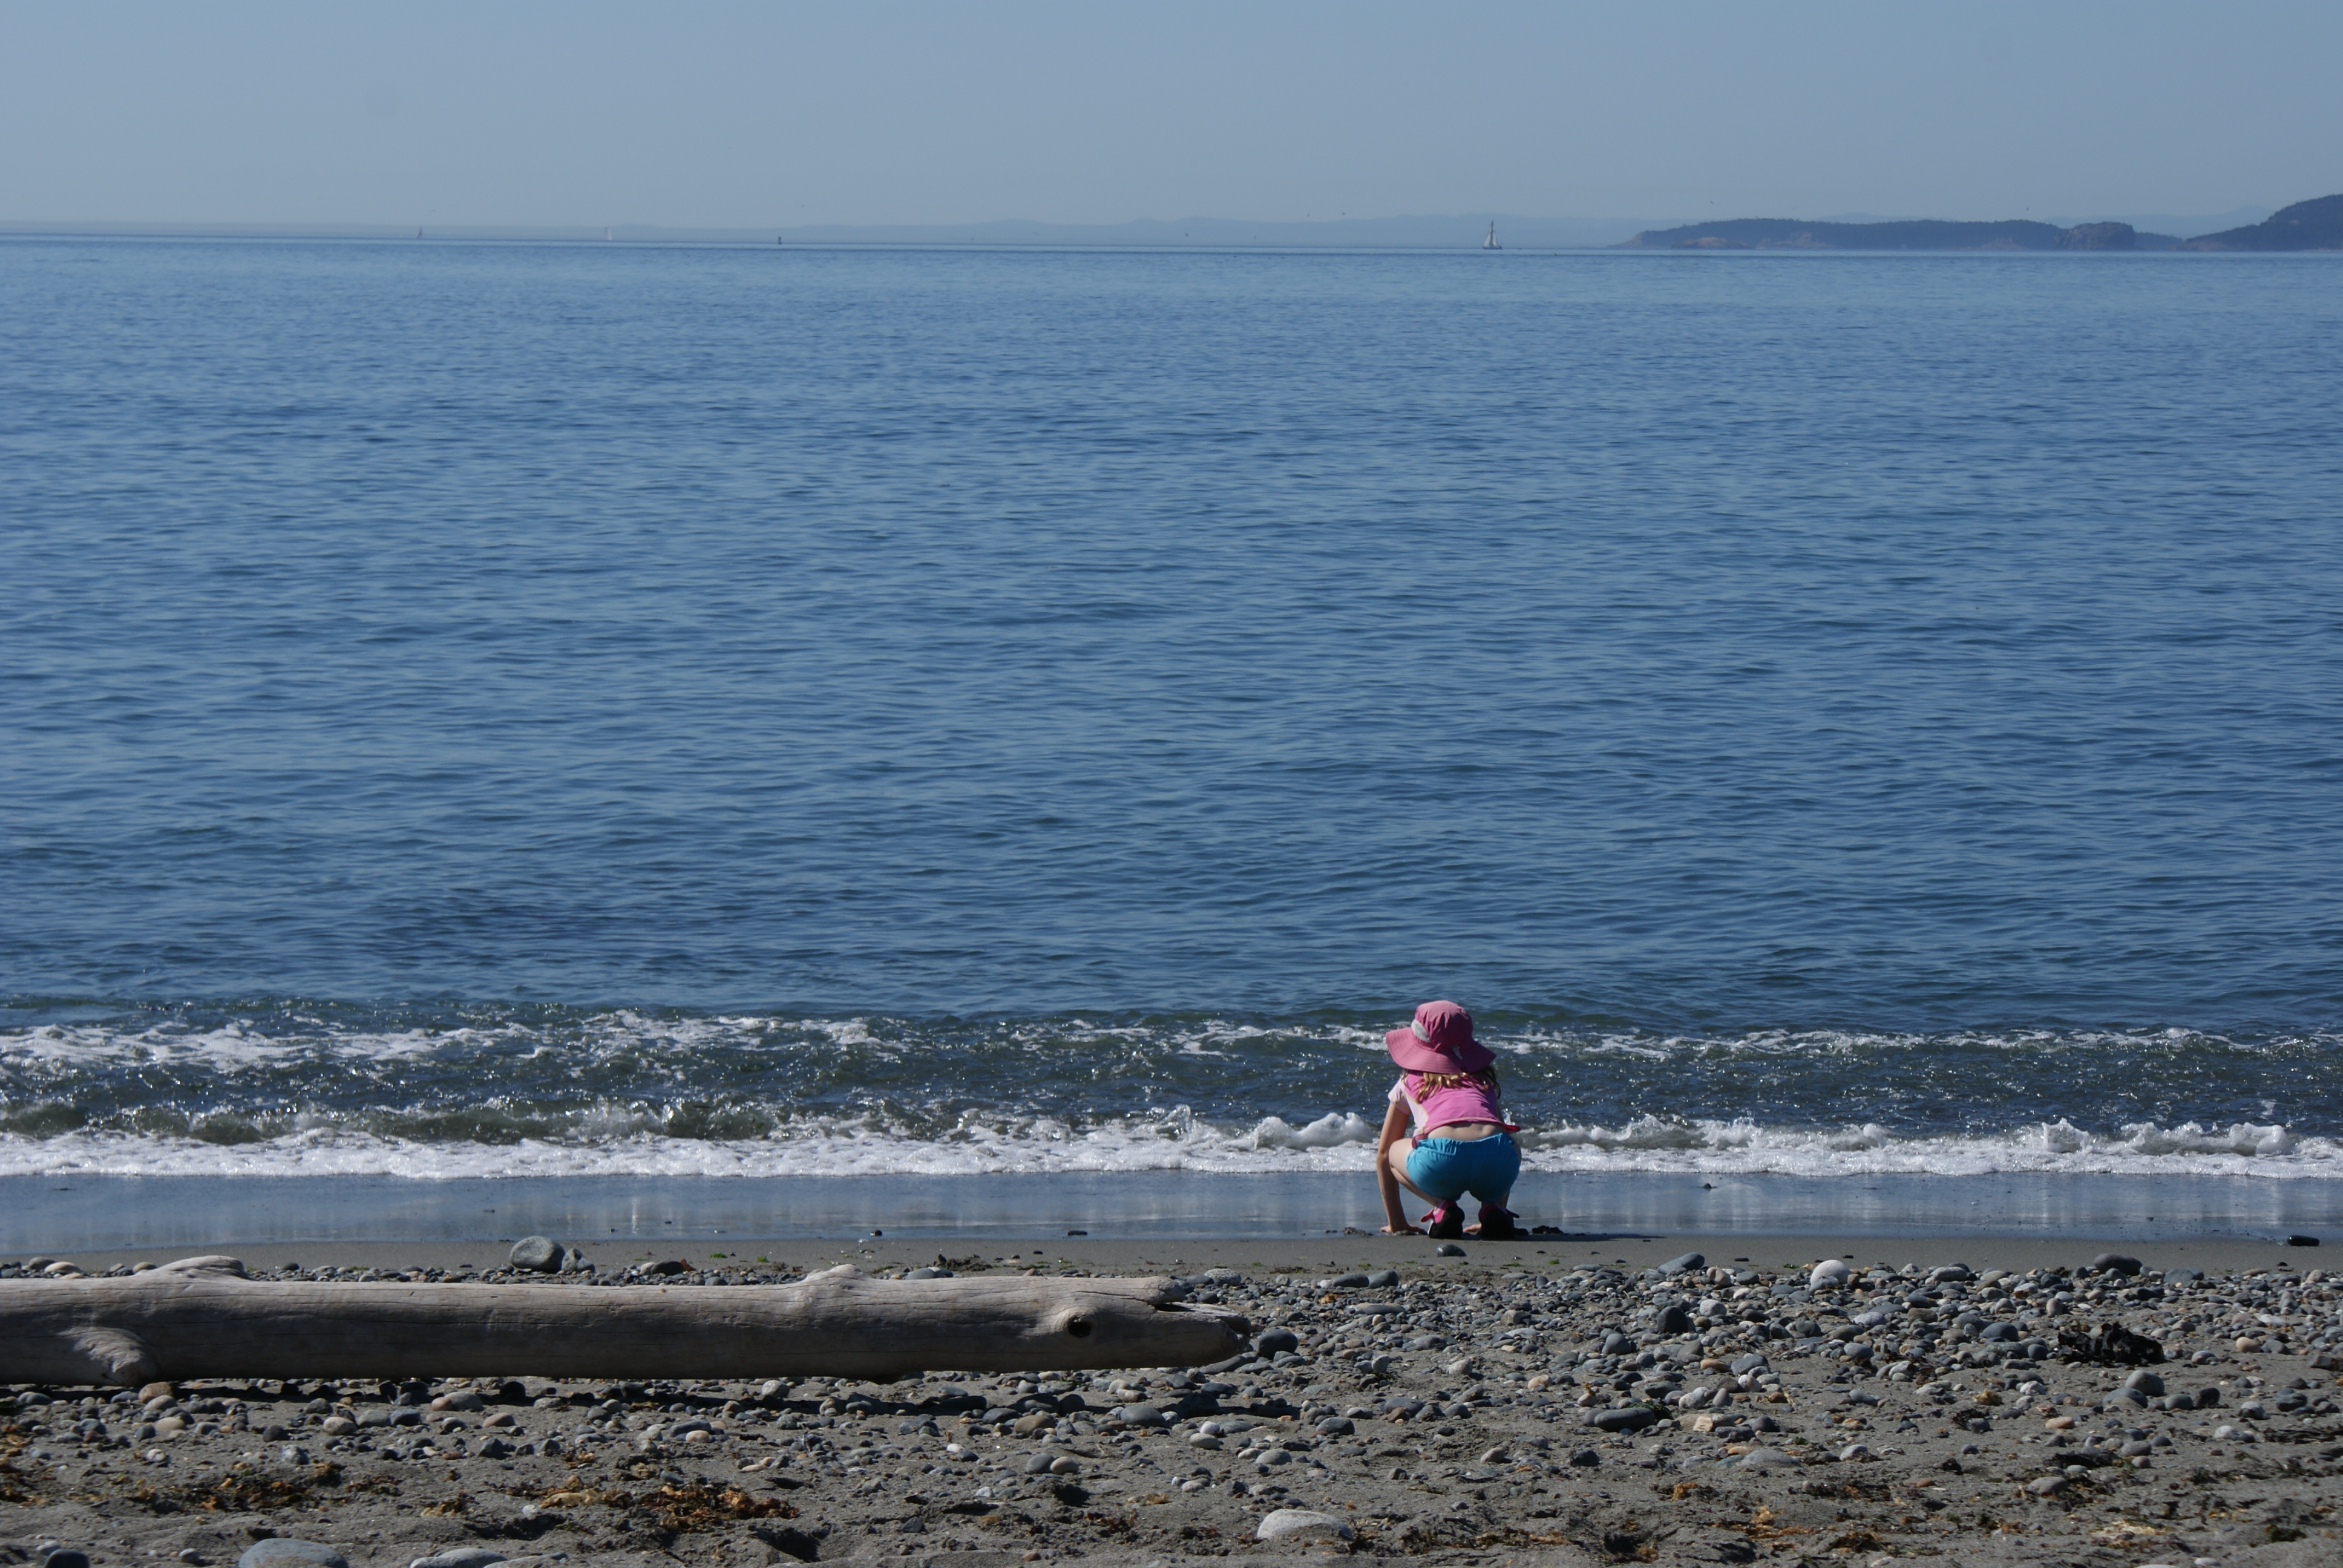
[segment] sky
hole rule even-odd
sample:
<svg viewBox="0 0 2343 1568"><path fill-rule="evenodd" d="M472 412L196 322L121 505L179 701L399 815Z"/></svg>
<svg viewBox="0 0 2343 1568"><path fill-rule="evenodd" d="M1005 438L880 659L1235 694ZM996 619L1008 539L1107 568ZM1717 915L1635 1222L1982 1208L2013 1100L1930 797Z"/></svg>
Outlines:
<svg viewBox="0 0 2343 1568"><path fill-rule="evenodd" d="M614 4L402 0L397 5L0 0L0 222L771 226L1228 217L1260 221L1480 212L1670 220L1859 213L1982 219L2229 211L2343 191L2343 126L2333 85L2343 54L2343 5L2000 3L1540 4L1102 3Z"/></svg>

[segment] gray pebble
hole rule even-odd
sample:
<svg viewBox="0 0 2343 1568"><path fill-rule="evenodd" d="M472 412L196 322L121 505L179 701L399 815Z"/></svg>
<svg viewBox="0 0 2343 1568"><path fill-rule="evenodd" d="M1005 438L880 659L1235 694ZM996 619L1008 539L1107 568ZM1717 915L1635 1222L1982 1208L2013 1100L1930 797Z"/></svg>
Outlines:
<svg viewBox="0 0 2343 1568"><path fill-rule="evenodd" d="M1256 1530L1256 1540L1264 1542L1285 1539L1322 1539L1351 1540L1355 1533L1348 1523L1332 1515L1307 1510L1280 1509L1264 1517Z"/></svg>
<svg viewBox="0 0 2343 1568"><path fill-rule="evenodd" d="M1704 1255L1696 1251L1684 1254L1658 1265L1658 1271L1664 1276L1672 1276L1691 1271L1704 1268L1707 1263Z"/></svg>
<svg viewBox="0 0 2343 1568"><path fill-rule="evenodd" d="M559 1242L540 1235L531 1235L515 1243L508 1255L509 1266L517 1270L538 1272L554 1272L560 1269L567 1249Z"/></svg>
<svg viewBox="0 0 2343 1568"><path fill-rule="evenodd" d="M336 1547L294 1538L276 1537L256 1542L239 1556L236 1568L350 1568L347 1559Z"/></svg>
<svg viewBox="0 0 2343 1568"><path fill-rule="evenodd" d="M417 1557L410 1562L409 1568L481 1568L506 1561L504 1554L481 1546L467 1546L449 1549L435 1554Z"/></svg>

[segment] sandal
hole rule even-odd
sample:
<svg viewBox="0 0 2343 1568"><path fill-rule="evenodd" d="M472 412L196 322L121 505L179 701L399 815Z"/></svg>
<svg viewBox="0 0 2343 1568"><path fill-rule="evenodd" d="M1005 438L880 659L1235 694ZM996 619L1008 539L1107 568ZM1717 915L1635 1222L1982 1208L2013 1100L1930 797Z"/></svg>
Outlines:
<svg viewBox="0 0 2343 1568"><path fill-rule="evenodd" d="M1507 1209L1493 1204L1483 1204L1480 1211L1479 1238L1485 1241L1518 1240L1528 1234L1515 1223L1516 1216Z"/></svg>
<svg viewBox="0 0 2343 1568"><path fill-rule="evenodd" d="M1423 1216L1429 1236L1437 1239L1458 1239L1463 1234L1465 1219L1460 1203L1446 1202Z"/></svg>

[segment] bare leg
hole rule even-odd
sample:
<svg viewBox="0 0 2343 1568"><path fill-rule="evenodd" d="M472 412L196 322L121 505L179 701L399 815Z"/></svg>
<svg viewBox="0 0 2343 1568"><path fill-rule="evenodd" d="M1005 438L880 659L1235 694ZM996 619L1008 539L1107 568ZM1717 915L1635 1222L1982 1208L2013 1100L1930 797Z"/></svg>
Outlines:
<svg viewBox="0 0 2343 1568"><path fill-rule="evenodd" d="M1424 1192L1413 1182L1406 1171L1406 1159L1414 1148L1413 1141L1403 1139L1391 1146L1388 1156L1388 1162L1401 1187L1424 1202L1439 1207L1443 1201Z"/></svg>

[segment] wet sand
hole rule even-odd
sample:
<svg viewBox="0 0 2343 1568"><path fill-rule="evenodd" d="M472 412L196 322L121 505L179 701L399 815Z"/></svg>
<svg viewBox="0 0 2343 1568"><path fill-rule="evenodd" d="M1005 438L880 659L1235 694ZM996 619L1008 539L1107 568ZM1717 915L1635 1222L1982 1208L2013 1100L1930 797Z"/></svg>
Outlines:
<svg viewBox="0 0 2343 1568"><path fill-rule="evenodd" d="M1344 1552L1477 1562L1885 1563L2329 1563L2342 1554L2338 1299L2315 1251L2222 1240L2127 1247L2140 1272L2088 1271L2104 1245L2091 1241L1578 1236L1462 1246L1449 1258L1423 1238L1179 1241L1064 1239L1008 1245L729 1239L715 1249L583 1247L595 1273L542 1280L537 1289L632 1288L631 1263L673 1258L694 1266L660 1284L721 1291L850 1261L871 1273L941 1263L957 1273L1171 1273L1251 1318L1258 1353L1234 1365L1015 1378L935 1372L900 1382L596 1383L457 1380L409 1386L230 1380L136 1392L24 1388L6 1436L0 1541L64 1543L99 1562L231 1562L265 1533L333 1544L354 1564L400 1563L452 1549L575 1564L875 1559L986 1564ZM419 1271L485 1278L503 1259L478 1244L236 1248L255 1273ZM2165 1358L2143 1366L2084 1358L2084 1335L2123 1326ZM1831 1256L1854 1265L1845 1287L1812 1290L1812 1264ZM1283 1510L1319 1515L1282 1539L1256 1537ZM163 1258L83 1254L71 1261L90 1271Z"/></svg>

